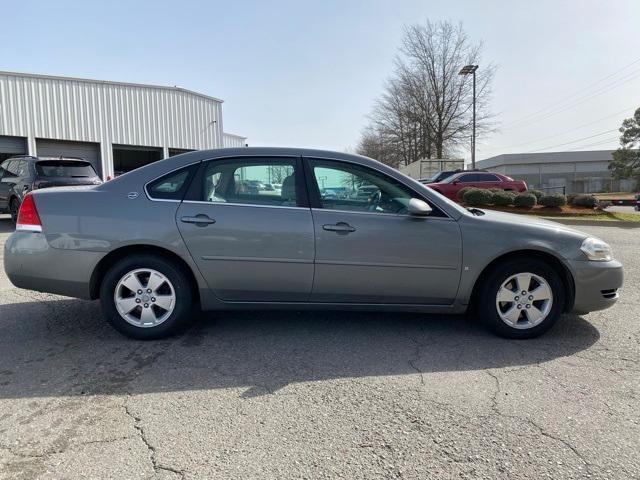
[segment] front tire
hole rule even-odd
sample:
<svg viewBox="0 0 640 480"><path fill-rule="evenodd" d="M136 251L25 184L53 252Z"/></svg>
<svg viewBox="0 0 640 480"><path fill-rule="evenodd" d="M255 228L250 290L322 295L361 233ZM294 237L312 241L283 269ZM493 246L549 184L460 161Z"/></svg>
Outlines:
<svg viewBox="0 0 640 480"><path fill-rule="evenodd" d="M547 263L537 260L518 259L501 264L494 268L484 280L478 299L478 312L483 322L495 333L506 338L521 339L534 338L548 331L559 319L564 309L566 295L560 275Z"/></svg>
<svg viewBox="0 0 640 480"><path fill-rule="evenodd" d="M114 264L106 273L101 284L100 297L102 308L108 322L117 330L128 337L140 340L158 339L173 335L183 330L189 324L193 317L192 307L194 298L192 287L188 276L182 267L176 263L156 255L137 255L124 258Z"/></svg>

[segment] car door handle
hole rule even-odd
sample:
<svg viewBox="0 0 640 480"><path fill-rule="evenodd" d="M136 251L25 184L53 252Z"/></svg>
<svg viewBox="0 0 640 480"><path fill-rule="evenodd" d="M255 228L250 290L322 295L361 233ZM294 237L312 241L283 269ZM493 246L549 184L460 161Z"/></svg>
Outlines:
<svg viewBox="0 0 640 480"><path fill-rule="evenodd" d="M322 228L327 231L334 231L340 233L348 233L355 232L357 229L345 222L339 222L335 224L325 224Z"/></svg>
<svg viewBox="0 0 640 480"><path fill-rule="evenodd" d="M216 221L204 214L199 214L195 216L184 216L180 218L183 223L192 223L198 226L204 226L215 223Z"/></svg>

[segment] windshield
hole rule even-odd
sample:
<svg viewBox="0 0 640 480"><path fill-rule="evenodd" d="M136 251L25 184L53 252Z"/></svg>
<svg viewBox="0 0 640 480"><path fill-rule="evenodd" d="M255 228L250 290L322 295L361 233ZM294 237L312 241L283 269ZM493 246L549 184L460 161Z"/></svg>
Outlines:
<svg viewBox="0 0 640 480"><path fill-rule="evenodd" d="M440 181L440 183L451 183L456 180L460 178L461 175L455 174L451 174L453 175L448 176Z"/></svg>
<svg viewBox="0 0 640 480"><path fill-rule="evenodd" d="M45 177L85 178L97 176L93 167L90 162L55 160L51 160L49 161L41 161L36 163L36 171L38 176Z"/></svg>

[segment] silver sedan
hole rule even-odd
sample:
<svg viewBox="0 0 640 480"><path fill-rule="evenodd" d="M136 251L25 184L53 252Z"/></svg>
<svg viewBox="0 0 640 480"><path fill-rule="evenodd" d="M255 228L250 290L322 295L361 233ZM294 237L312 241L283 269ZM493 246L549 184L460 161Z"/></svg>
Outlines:
<svg viewBox="0 0 640 480"><path fill-rule="evenodd" d="M610 247L600 240L557 224L522 216L477 209L465 209L390 167L361 156L325 151L294 149L243 148L193 152L157 162L95 187L46 189L27 195L20 209L16 230L5 243L5 272L16 287L101 301L106 318L121 333L139 339L161 338L187 327L195 310L256 309L377 309L460 314L469 310L496 333L512 338L530 338L545 332L568 310L583 313L607 308L616 302L623 278L621 264L612 258Z"/></svg>

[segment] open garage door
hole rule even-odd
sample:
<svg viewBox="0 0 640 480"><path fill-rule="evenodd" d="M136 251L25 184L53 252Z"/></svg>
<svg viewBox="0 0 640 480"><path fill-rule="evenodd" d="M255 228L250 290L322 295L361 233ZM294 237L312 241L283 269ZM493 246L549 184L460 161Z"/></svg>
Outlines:
<svg viewBox="0 0 640 480"><path fill-rule="evenodd" d="M91 162L99 176L102 176L102 169L100 155L100 147L98 143L80 142L40 139L36 139L36 148L38 157L49 157L47 156L57 157L61 156L66 157L77 157Z"/></svg>
<svg viewBox="0 0 640 480"><path fill-rule="evenodd" d="M195 150L191 149L186 149L174 148L170 148L169 147L168 152L169 157L171 157L185 153L191 152Z"/></svg>
<svg viewBox="0 0 640 480"><path fill-rule="evenodd" d="M22 137L6 136L0 136L0 162L1 162L10 157L20 155L24 155L27 153L26 142L26 138Z"/></svg>
<svg viewBox="0 0 640 480"><path fill-rule="evenodd" d="M125 145L119 145L113 144L114 170L115 176L119 175L159 160L163 159L163 148Z"/></svg>

